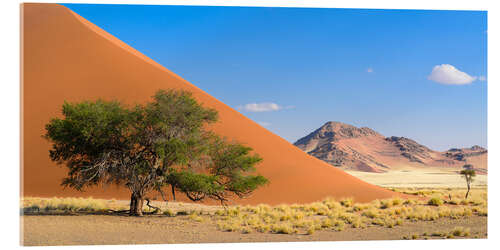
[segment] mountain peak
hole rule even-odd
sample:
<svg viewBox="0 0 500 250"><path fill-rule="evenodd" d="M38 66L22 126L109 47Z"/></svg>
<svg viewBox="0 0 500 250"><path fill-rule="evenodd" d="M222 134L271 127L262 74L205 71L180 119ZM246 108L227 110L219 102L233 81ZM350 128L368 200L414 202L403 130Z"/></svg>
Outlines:
<svg viewBox="0 0 500 250"><path fill-rule="evenodd" d="M316 138L325 138L333 140L349 138L356 138L360 137L373 135L374 136L380 136L380 134L373 130L367 127L363 127L359 128L352 125L341 122L335 121L329 121L309 135L313 135Z"/></svg>

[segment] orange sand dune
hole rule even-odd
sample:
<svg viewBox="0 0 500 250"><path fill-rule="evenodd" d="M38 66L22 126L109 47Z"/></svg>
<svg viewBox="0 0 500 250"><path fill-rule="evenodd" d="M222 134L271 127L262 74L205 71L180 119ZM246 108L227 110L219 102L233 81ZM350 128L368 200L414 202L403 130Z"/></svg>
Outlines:
<svg viewBox="0 0 500 250"><path fill-rule="evenodd" d="M264 161L258 168L259 172L271 181L269 185L256 191L252 196L244 200L235 200L240 204L252 204L265 203L272 204L313 202L329 196L338 197L353 197L359 201L368 201L373 199L392 197L395 193L364 182L307 154L278 136L272 133L140 53L63 6L55 4L23 4L22 9L22 144L22 195L47 197L56 196L92 196L98 198L129 198L128 190L116 187L94 188L83 193L70 189L64 189L59 185L66 172L65 166L56 166L48 157L49 143L41 137L44 133L44 126L51 117L60 116L61 106L65 100L72 102L99 98L114 99L130 104L147 102L157 89L173 88L188 90L205 105L217 109L220 115L220 121L212 127L215 132L248 145L263 157Z"/></svg>

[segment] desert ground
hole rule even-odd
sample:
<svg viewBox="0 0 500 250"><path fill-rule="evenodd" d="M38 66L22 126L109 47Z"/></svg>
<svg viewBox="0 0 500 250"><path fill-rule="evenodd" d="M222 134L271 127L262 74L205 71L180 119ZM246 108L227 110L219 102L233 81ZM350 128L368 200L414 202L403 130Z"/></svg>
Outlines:
<svg viewBox="0 0 500 250"><path fill-rule="evenodd" d="M23 216L24 231L23 244L27 246L60 245L95 245L118 244L155 244L178 243L217 243L240 242L280 242L303 241L339 241L362 240L401 240L406 238L410 239L416 235L416 239L441 239L446 238L448 232L459 226L470 229L470 235L465 238L485 238L487 234L486 229L487 217L474 217L454 220L444 219L429 222L425 221L414 222L395 228L382 228L375 226L364 229L347 228L343 231L326 230L317 232L311 235L305 233L293 234L226 232L218 230L216 225L213 221L205 222L197 222L189 219L188 216L132 218L123 216L94 215L86 216ZM433 233L445 234L437 236L432 236ZM464 238L458 236L454 238Z"/></svg>
<svg viewBox="0 0 500 250"><path fill-rule="evenodd" d="M22 201L21 234L22 244L28 246L53 245L74 245L198 243L318 241L379 240L422 240L466 238L487 238L487 193L485 188L473 189L468 199L464 199L465 189L440 188L427 189L417 188L391 188L396 192L404 193L411 198L404 199L396 197L391 199L377 200L367 203L358 203L349 198L340 200L326 199L321 202L272 206L267 205L249 206L213 206L189 203L152 201L151 205L159 209L146 207L145 212L151 213L141 217L131 217L124 213L110 212L128 209L128 201L73 198L39 198L27 197Z"/></svg>
<svg viewBox="0 0 500 250"><path fill-rule="evenodd" d="M347 170L346 172L362 180L372 184L384 187L403 187L426 188L464 188L466 184L463 177L452 170L426 168L428 169L420 168L412 168L414 169L402 170L397 170L384 173L373 173L358 171L351 171ZM474 180L473 186L478 188L487 186L487 175L477 175Z"/></svg>

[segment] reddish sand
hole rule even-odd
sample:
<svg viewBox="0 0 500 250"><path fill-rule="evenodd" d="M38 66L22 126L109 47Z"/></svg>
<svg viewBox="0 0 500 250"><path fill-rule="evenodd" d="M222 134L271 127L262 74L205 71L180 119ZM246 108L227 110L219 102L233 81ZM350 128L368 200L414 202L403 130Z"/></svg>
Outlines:
<svg viewBox="0 0 500 250"><path fill-rule="evenodd" d="M23 196L92 196L98 198L129 198L128 190L116 187L94 188L82 193L68 188L64 189L59 185L66 172L65 168L50 161L48 156L49 142L42 138L44 127L51 117L60 116L61 106L65 100L72 102L101 98L109 100L114 99L130 104L147 102L157 89L174 88L188 90L202 103L219 111L220 121L212 127L215 132L252 147L265 160L258 167L258 172L270 180L270 184L256 191L250 198L235 201L241 204L267 203L271 204L312 202L331 196L339 198L344 197L352 197L362 202L380 198L387 198L395 195L395 193L364 182L307 154L283 139L267 130L117 39L63 6L55 4L22 4L22 11L22 139L21 161L23 166L21 185Z"/></svg>

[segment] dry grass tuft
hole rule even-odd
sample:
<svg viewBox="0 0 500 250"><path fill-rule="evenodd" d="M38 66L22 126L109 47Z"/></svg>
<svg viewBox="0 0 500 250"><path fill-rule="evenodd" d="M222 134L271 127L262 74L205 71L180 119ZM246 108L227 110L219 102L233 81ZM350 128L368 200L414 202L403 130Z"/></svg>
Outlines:
<svg viewBox="0 0 500 250"><path fill-rule="evenodd" d="M444 203L442 199L438 197L433 197L428 201L428 205L439 206L443 205L443 203Z"/></svg>
<svg viewBox="0 0 500 250"><path fill-rule="evenodd" d="M106 210L110 208L105 200L89 198L57 198L57 197L48 199L42 198L28 197L22 198L22 208L23 212L38 212L55 212L59 211L66 212L95 212L102 211Z"/></svg>

